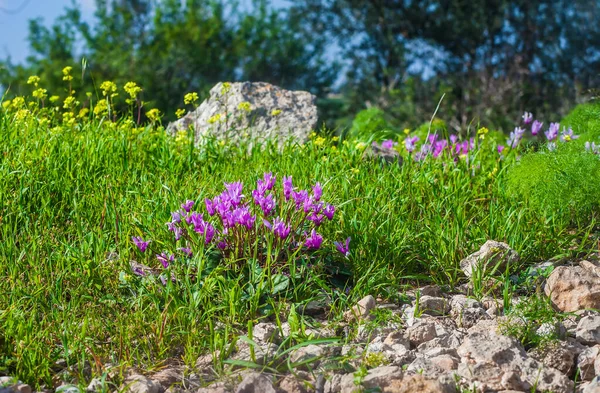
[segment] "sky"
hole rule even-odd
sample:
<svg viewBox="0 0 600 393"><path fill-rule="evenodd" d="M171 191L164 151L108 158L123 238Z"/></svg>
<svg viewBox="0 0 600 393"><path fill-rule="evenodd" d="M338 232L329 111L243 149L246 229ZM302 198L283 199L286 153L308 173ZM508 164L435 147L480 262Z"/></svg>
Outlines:
<svg viewBox="0 0 600 393"><path fill-rule="evenodd" d="M50 26L56 17L61 15L65 7L70 5L73 0L0 0L0 59L6 59L9 55L13 63L22 63L30 53L27 40L28 30L28 21L33 18L42 17L46 25ZM84 19L91 20L93 15L95 0L75 0L76 3L80 4ZM277 7L284 7L289 4L289 0L273 0L273 5Z"/></svg>

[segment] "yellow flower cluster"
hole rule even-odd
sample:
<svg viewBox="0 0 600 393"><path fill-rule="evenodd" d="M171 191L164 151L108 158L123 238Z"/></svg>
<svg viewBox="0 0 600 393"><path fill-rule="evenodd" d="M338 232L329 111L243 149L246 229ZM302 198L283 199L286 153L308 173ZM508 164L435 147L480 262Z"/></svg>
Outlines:
<svg viewBox="0 0 600 393"><path fill-rule="evenodd" d="M193 92L185 94L184 99L184 103L185 105L194 104L198 101L199 97L197 93L196 92Z"/></svg>
<svg viewBox="0 0 600 393"><path fill-rule="evenodd" d="M100 86L101 91L102 89L103 96L107 96L109 93L111 98L116 96L117 87L115 83L110 81L104 81Z"/></svg>
<svg viewBox="0 0 600 393"><path fill-rule="evenodd" d="M282 110L278 109L274 109L271 113L271 117L272 115L273 117L277 116L282 113Z"/></svg>
<svg viewBox="0 0 600 393"><path fill-rule="evenodd" d="M73 113L74 112L67 112L63 113L63 124L68 125L66 126L72 127L76 125L76 119Z"/></svg>
<svg viewBox="0 0 600 393"><path fill-rule="evenodd" d="M484 140L486 135L490 131L485 127L480 127L482 128L478 129L477 134L481 140Z"/></svg>
<svg viewBox="0 0 600 393"><path fill-rule="evenodd" d="M37 89L33 91L32 95L33 97L38 99L39 100L44 100L47 96L47 90L42 88L37 88Z"/></svg>
<svg viewBox="0 0 600 393"><path fill-rule="evenodd" d="M72 109L77 106L79 105L79 101L78 101L74 98L76 97L70 96L64 99L63 108L66 109Z"/></svg>
<svg viewBox="0 0 600 393"><path fill-rule="evenodd" d="M50 103L54 103L60 100L60 97L56 95L54 95L49 98Z"/></svg>
<svg viewBox="0 0 600 393"><path fill-rule="evenodd" d="M142 90L142 88L138 86L135 82L128 82L124 85L123 90L124 88L125 92L129 94L131 100L127 100L130 105L136 99L138 95ZM115 85L115 89L116 91L116 87Z"/></svg>
<svg viewBox="0 0 600 393"><path fill-rule="evenodd" d="M208 124L213 124L220 121L222 117L222 114L220 113L217 114L209 118L208 122L210 123Z"/></svg>
<svg viewBox="0 0 600 393"><path fill-rule="evenodd" d="M230 91L231 87L231 83L227 82L224 82L222 85L221 91L221 95L225 95L226 94Z"/></svg>
<svg viewBox="0 0 600 393"><path fill-rule="evenodd" d="M179 119L179 118L183 117L186 112L186 110L184 109L177 109L176 113L175 113L177 118Z"/></svg>
<svg viewBox="0 0 600 393"><path fill-rule="evenodd" d="M72 67L70 66L65 66L62 71L63 75L63 81L71 81L73 80L73 76L71 75Z"/></svg>
<svg viewBox="0 0 600 393"><path fill-rule="evenodd" d="M325 144L326 140L326 138L322 137L318 136L320 137L315 138L313 142L314 145L319 146L323 146Z"/></svg>
<svg viewBox="0 0 600 393"><path fill-rule="evenodd" d="M94 114L98 117L102 116L108 112L108 104L106 100L101 100L96 103L96 105L93 110Z"/></svg>
<svg viewBox="0 0 600 393"><path fill-rule="evenodd" d="M27 81L27 84L32 84L37 88L40 81L40 78L37 76L30 76Z"/></svg>
<svg viewBox="0 0 600 393"><path fill-rule="evenodd" d="M243 110L241 111L250 112L251 110L251 105L249 102L243 101L245 102L241 102L238 106L238 109Z"/></svg>
<svg viewBox="0 0 600 393"><path fill-rule="evenodd" d="M363 142L359 142L355 145L355 149L360 150L364 150L367 146L367 144Z"/></svg>
<svg viewBox="0 0 600 393"><path fill-rule="evenodd" d="M155 108L153 108L146 112L146 116L153 122L156 122L160 120L161 115L159 110Z"/></svg>

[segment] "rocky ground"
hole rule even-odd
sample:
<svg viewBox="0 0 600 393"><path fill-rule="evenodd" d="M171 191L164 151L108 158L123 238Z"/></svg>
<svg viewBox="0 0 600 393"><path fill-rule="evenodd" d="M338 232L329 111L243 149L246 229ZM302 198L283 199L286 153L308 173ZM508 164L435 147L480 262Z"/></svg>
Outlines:
<svg viewBox="0 0 600 393"><path fill-rule="evenodd" d="M516 262L519 256L502 243L487 242L480 251L465 259L460 266L472 281L458 290L448 291L436 286L425 286L406 293L402 305L367 296L346 312L343 321L331 322L326 318L327 306L322 304L309 305L303 312L313 315L314 324L302 332L313 339L308 345L293 347L283 345L294 332L289 323L262 322L254 326L251 337L256 346L241 338L224 373L215 374L212 354L199 358L192 370L175 363L156 372L146 373L131 369L127 370L123 383L117 386L110 381L119 379L107 368L106 379L93 379L87 388L88 392L127 391L135 393L192 392L196 393L305 392L328 393L370 391L395 392L511 392L600 393L600 312L592 309L600 309L600 265L588 261L564 262L536 284L545 294L514 294L508 299L512 309L528 310L514 305L530 305L544 298L550 300L553 316L543 323L527 312L503 312L508 300L492 288L487 296L472 296L474 276L478 269ZM31 387L7 377L0 377L0 393L31 393ZM80 388L64 378L56 392L79 393ZM536 337L539 341L522 343L514 337ZM545 269L552 264L544 263L538 269ZM57 373L68 376L69 369Z"/></svg>

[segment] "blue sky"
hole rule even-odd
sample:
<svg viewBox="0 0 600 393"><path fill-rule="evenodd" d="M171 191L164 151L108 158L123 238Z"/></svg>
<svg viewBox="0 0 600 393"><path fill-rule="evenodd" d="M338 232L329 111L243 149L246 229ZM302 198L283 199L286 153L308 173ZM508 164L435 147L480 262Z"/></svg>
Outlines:
<svg viewBox="0 0 600 393"><path fill-rule="evenodd" d="M0 0L0 59L4 59L10 55L11 58L14 63L21 63L29 54L29 50L27 41L28 29L28 21L33 18L42 17L46 25L50 25L54 19L63 13L64 7L70 5L72 0ZM95 0L76 0L80 5L86 19L91 19L94 8ZM289 0L273 0L274 6L281 7L289 5ZM242 0L242 3L248 2L250 0Z"/></svg>

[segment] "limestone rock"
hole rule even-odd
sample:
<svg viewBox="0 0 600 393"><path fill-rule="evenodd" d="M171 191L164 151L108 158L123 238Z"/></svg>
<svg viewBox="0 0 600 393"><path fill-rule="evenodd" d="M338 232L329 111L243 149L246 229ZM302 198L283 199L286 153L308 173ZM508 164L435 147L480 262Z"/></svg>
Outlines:
<svg viewBox="0 0 600 393"><path fill-rule="evenodd" d="M134 374L125 379L122 387L119 390L119 391L131 393L159 393L161 390L161 385L155 382L142 375Z"/></svg>
<svg viewBox="0 0 600 393"><path fill-rule="evenodd" d="M238 393L276 393L276 391L271 380L271 378L263 374L255 372L252 372L247 375L238 386L235 392Z"/></svg>
<svg viewBox="0 0 600 393"><path fill-rule="evenodd" d="M469 381L487 384L488 389L499 390L507 389L522 390L528 390L535 385L539 391L552 391L558 393L570 393L573 389L573 382L564 375L554 368L548 367L528 356L518 342L512 338L498 335L481 333L474 333L465 338L464 342L457 350L461 358L461 364L458 368L458 374Z"/></svg>
<svg viewBox="0 0 600 393"><path fill-rule="evenodd" d="M304 370L309 369L313 369L317 367L321 358L322 358L325 353L323 346L311 344L297 349L290 355L290 361L293 363L304 363L295 367L299 369Z"/></svg>
<svg viewBox="0 0 600 393"><path fill-rule="evenodd" d="M437 334L435 324L431 322L421 320L408 328L407 327L406 334L409 341L410 341L411 347L416 348L421 344L428 341L432 340L437 337Z"/></svg>
<svg viewBox="0 0 600 393"><path fill-rule="evenodd" d="M595 345L597 346L587 348L579 354L577 361L577 366L580 372L580 378L584 380L591 381L597 374L595 368L596 361L600 358L600 345Z"/></svg>
<svg viewBox="0 0 600 393"><path fill-rule="evenodd" d="M351 322L356 320L360 320L367 319L370 315L371 309L375 308L376 302L374 296L368 295L359 301L353 308L349 310L344 313L344 317L346 321Z"/></svg>
<svg viewBox="0 0 600 393"><path fill-rule="evenodd" d="M571 312L587 308L600 309L600 277L597 273L598 267L586 261L582 261L579 266L559 266L552 272L545 285L544 291L550 298L555 307L562 312Z"/></svg>
<svg viewBox="0 0 600 393"><path fill-rule="evenodd" d="M460 267L467 277L471 277L475 269L482 269L486 272L490 272L494 269L498 272L504 272L507 265L517 263L520 256L505 243L489 240L480 248L480 250L468 256L460 262Z"/></svg>
<svg viewBox="0 0 600 393"><path fill-rule="evenodd" d="M276 325L272 323L263 323L265 322L256 324L253 328L252 337L255 341L263 343L277 343L281 342L278 329Z"/></svg>
<svg viewBox="0 0 600 393"><path fill-rule="evenodd" d="M446 315L450 310L450 305L447 299L440 297L436 297L424 295L419 298L418 307L420 311L424 314L433 315ZM415 308L417 305L415 303Z"/></svg>
<svg viewBox="0 0 600 393"><path fill-rule="evenodd" d="M451 393L456 391L449 386L446 386L434 379L421 375L418 374L414 375L408 376L400 380L393 381L383 392L396 393Z"/></svg>
<svg viewBox="0 0 600 393"><path fill-rule="evenodd" d="M576 330L576 337L578 341L586 345L591 345L600 344L600 316L586 316L581 319L578 324Z"/></svg>
<svg viewBox="0 0 600 393"><path fill-rule="evenodd" d="M374 389L378 388L383 389L383 391L395 381L401 380L403 376L402 370L398 367L394 366L382 366L369 370L366 376L361 379L361 387L364 389ZM343 376L340 383L341 392L345 393L356 392L360 392L361 388L353 383L355 378L354 373L350 373Z"/></svg>
<svg viewBox="0 0 600 393"><path fill-rule="evenodd" d="M219 139L234 142L249 138L261 141L271 139L283 142L290 139L295 142L303 143L308 139L308 135L316 128L318 119L316 97L308 92L300 91L291 91L263 82L238 82L229 84L219 83L210 90L210 96L197 109L167 126L167 132L174 134L181 130L187 130L189 126L194 126L196 143L201 143L202 138L208 135L212 135Z"/></svg>

